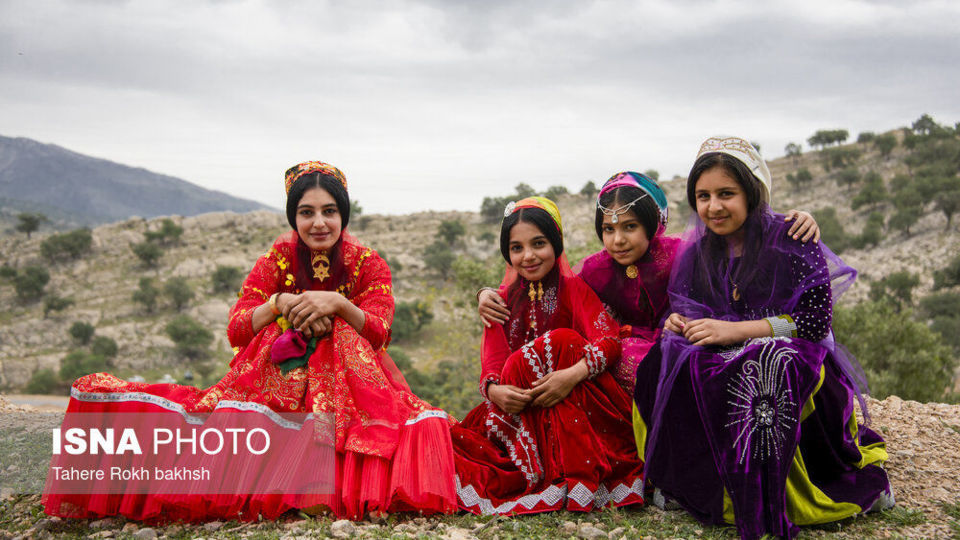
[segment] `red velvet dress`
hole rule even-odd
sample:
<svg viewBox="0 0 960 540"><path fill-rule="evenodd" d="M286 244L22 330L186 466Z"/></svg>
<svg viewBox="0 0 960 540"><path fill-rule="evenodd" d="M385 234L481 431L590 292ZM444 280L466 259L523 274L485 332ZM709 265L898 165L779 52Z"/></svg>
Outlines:
<svg viewBox="0 0 960 540"><path fill-rule="evenodd" d="M487 383L510 384L524 389L548 373L574 365L586 356L590 377L576 386L564 400L550 408L530 407L515 415L504 412L488 400L475 408L451 431L456 459L458 497L461 508L477 514L518 514L560 510L588 511L612 504L619 506L642 503L642 465L632 441L631 406L630 397L607 370L619 360L618 326L605 310L596 295L578 276L560 276L556 285L545 287L544 297L513 313L507 323L486 328L483 337L481 391L485 398ZM541 333L531 332L528 309L536 309L549 315ZM537 338L523 345L528 336Z"/></svg>
<svg viewBox="0 0 960 540"><path fill-rule="evenodd" d="M252 327L252 312L275 292L299 292L295 284L298 238L294 230L279 237L267 254L259 258L244 283L240 298L230 313L228 335L237 352L225 377L205 391L189 386L127 382L105 373L91 374L74 382L67 414L132 412L177 415L212 412L211 418L224 409L276 417L276 412L311 413L317 424L309 436L320 437L324 431L335 446L335 463L319 463L288 448L276 457L277 473L293 477L314 467L328 467L336 492L306 496L288 493L247 493L230 495L178 494L63 494L49 478L43 499L47 514L74 518L121 514L137 520L256 519L258 514L271 519L291 508L326 507L339 517L361 518L365 512L411 510L427 513L455 511L454 465L447 414L414 396L386 352L394 310L389 267L373 250L342 240L341 263L335 269L344 279L328 279L310 288L335 288L365 313L365 325L360 333L337 317L331 334L319 340L306 366L295 368L285 374L271 360L271 346L283 332L275 322L254 333Z"/></svg>

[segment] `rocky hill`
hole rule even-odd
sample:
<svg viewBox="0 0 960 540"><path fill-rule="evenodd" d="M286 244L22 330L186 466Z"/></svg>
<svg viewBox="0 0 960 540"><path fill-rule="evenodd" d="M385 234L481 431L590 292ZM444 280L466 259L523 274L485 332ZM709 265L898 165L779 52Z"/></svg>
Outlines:
<svg viewBox="0 0 960 540"><path fill-rule="evenodd" d="M52 275L45 292L74 300L73 305L45 316L41 300L19 298L11 279L0 277L0 390L20 390L37 370L47 368L56 371L62 358L77 346L66 330L77 320L94 325L98 336L110 337L120 346L112 369L122 376L138 374L152 381L167 373L178 379L191 364L177 353L164 329L168 322L183 312L214 333L214 378L232 355L223 332L233 293L213 293L211 278L218 266L234 267L244 276L255 260L288 225L279 213L260 211L243 214L225 212L168 219L184 231L178 242L165 246L156 268L146 268L134 254L133 247L144 242L149 231L159 231L165 218L135 218L93 228L91 249L75 260L45 261L39 248L49 234L35 234L29 239L17 232L0 235L0 265L18 271L39 263ZM402 350L416 366L426 369L445 361L473 365L478 353L480 326L476 318L473 293L480 285L497 285L503 266L496 244L497 224L486 223L477 212L423 212L402 216L361 215L352 222L352 232L386 258L393 269L396 295L401 302L425 301L433 317L414 337L394 340L391 350ZM932 204L921 206L909 236L888 226L878 244L843 250L842 257L860 270L863 277L845 298L846 303L866 299L870 281L906 269L919 275L916 296L931 290L934 274L960 252L960 235L955 224L947 229L945 215ZM832 206L848 237L860 234L870 214L893 204L880 202L854 212L850 202L860 188L857 183L838 185L838 167L827 167L822 151L772 160L774 209L800 208L814 212ZM593 231L593 199L584 195L562 195L557 198L563 216L568 257L572 263L601 247ZM877 171L889 190L897 175L911 173L907 164L908 151L902 144L884 156L868 142L843 146L857 151L859 157L842 169L856 168L862 176ZM184 278L197 295L181 312L162 296L153 314L131 299L142 277L152 278L157 287L174 277ZM466 232L448 247L456 261L445 277L425 261L424 249L434 242L441 222L460 221ZM685 180L678 178L662 182L672 205L671 232L682 230L686 215ZM812 179L802 185L786 179L802 169L812 172Z"/></svg>
<svg viewBox="0 0 960 540"><path fill-rule="evenodd" d="M103 224L136 216L151 217L174 214L190 216L213 211L231 211L244 212L268 208L262 204L206 189L177 178L80 154L55 145L41 143L25 138L0 137L0 217L6 216L6 220L20 212L42 212L54 221L83 225Z"/></svg>

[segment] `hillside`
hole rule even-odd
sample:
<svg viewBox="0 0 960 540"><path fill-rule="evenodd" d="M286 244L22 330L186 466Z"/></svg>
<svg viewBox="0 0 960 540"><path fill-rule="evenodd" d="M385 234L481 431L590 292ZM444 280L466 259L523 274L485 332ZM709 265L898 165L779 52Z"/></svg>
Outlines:
<svg viewBox="0 0 960 540"><path fill-rule="evenodd" d="M25 138L0 137L0 215L6 221L20 212L41 212L55 221L81 225L102 224L139 216L148 218L163 215L194 215L215 211L229 211L244 212L268 208L262 204L206 189L177 178L80 154L52 144L45 144Z"/></svg>
<svg viewBox="0 0 960 540"><path fill-rule="evenodd" d="M168 220L184 230L181 238L165 246L155 269L144 266L133 252L134 246L145 242L146 235L161 229L165 219L131 219L93 228L91 248L75 260L59 258L53 263L43 259L40 246L51 235L38 233L27 239L22 233L0 235L0 266L17 273L35 263L48 269L51 277L45 292L74 300L72 305L45 317L42 300L18 298L12 279L0 277L0 391L19 391L40 368L57 371L63 358L78 347L67 331L78 320L94 325L97 335L113 339L120 349L110 368L121 376L141 375L151 382L167 374L180 381L186 371L210 374L192 381L199 385L215 381L232 355L225 338L226 317L234 297L231 291L213 293L212 277L218 266L232 267L242 276L287 226L281 214L261 211L247 214L213 213L192 217L173 217ZM396 295L400 303L422 302L429 314L423 321L413 320L406 335L395 329L391 353L420 372L412 375L411 385L421 385L436 403L459 413L477 400L473 379L478 366L480 325L476 317L474 292L480 285L497 285L504 267L496 244L498 224L485 222L480 214L469 212L423 212L402 216L361 215L352 222L351 231L387 259L393 270ZM838 185L837 175L853 166L863 178L876 171L888 190L895 180L911 173L908 163L913 152L904 146L902 132L896 132L900 145L884 156L869 142L835 147L856 150L858 158L841 168L825 166L827 150L772 160L774 209L782 211L792 207L818 212L832 206L845 232L845 242L862 234L871 213L894 213L894 201L878 202L855 211L850 206L865 182ZM842 302L847 306L868 299L872 282L906 269L918 275L919 284L912 289L914 299L927 295L933 288L934 274L960 252L960 234L955 223L947 229L945 214L932 203L921 205L908 234L886 225L879 241L859 247L847 246L841 256L861 271L861 278ZM594 206L590 196L569 194L556 197L563 214L567 253L572 263L601 247L593 231ZM164 326L182 313L196 320L213 334L211 362L201 365L177 351ZM131 299L143 277L151 278L158 289L173 278L184 278L196 295L179 311L162 293L152 314ZM424 249L436 240L438 228L444 222L460 221L466 232L445 248L454 262L444 275L425 261ZM685 180L678 178L662 182L672 206L671 232L682 230L686 217ZM804 168L813 176L803 185L786 179ZM451 386L438 387L436 381L448 381Z"/></svg>

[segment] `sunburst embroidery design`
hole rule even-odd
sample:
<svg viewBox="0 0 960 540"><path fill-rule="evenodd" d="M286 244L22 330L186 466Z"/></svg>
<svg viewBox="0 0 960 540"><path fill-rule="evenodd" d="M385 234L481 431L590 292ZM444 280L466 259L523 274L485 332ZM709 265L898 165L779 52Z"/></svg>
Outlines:
<svg viewBox="0 0 960 540"><path fill-rule="evenodd" d="M786 368L798 351L786 346L777 347L775 340L764 342L757 359L744 361L739 374L728 383L727 390L731 399L727 402L731 409L728 414L730 420L725 427L732 427L737 433L732 445L737 454L739 464L744 464L748 455L765 462L770 456L779 453L797 421L789 409L796 407L791 390L786 383Z"/></svg>

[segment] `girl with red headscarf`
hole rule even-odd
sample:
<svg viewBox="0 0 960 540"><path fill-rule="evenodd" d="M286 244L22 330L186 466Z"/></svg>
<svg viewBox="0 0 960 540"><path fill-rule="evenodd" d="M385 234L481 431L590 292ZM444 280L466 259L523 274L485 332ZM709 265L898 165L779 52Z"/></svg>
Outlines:
<svg viewBox="0 0 960 540"><path fill-rule="evenodd" d="M606 370L620 358L618 327L589 286L572 273L563 254L561 219L555 203L542 197L532 197L507 205L501 230L500 247L508 268L498 293L511 311L506 322L485 328L481 353L482 369L480 392L488 400L474 409L451 433L455 450L459 507L477 514L531 513L562 509L587 511L613 504L618 506L641 503L642 466L631 440L631 398Z"/></svg>

